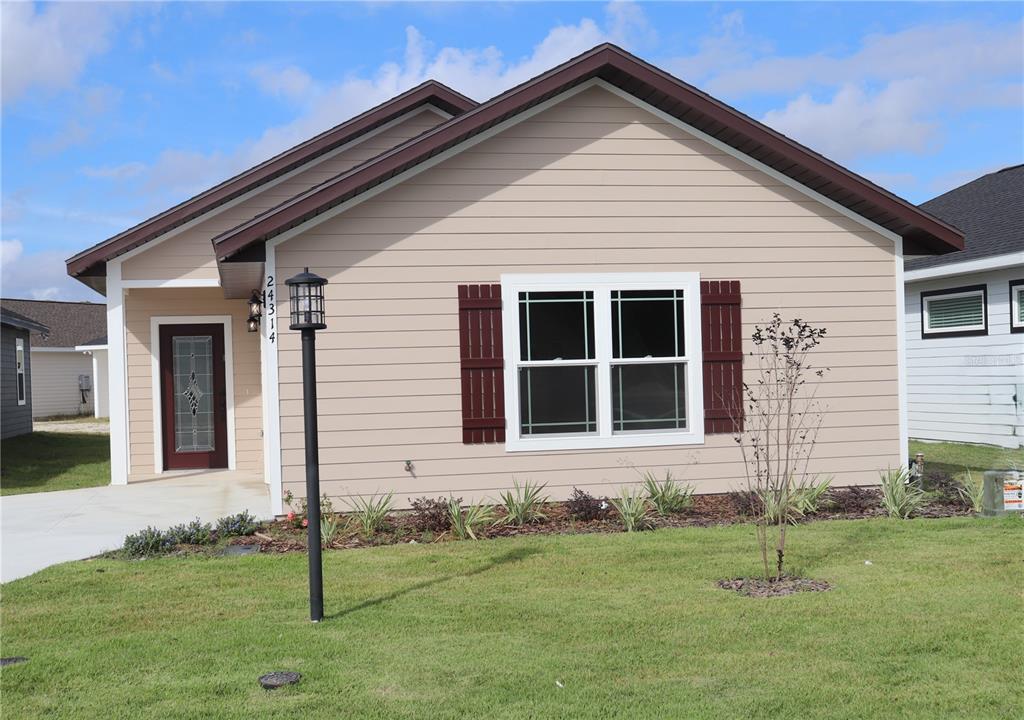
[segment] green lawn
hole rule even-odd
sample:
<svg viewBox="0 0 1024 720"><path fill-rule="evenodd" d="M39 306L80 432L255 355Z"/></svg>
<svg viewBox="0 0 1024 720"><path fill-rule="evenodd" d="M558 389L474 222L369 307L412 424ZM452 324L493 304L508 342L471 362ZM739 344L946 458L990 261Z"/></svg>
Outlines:
<svg viewBox="0 0 1024 720"><path fill-rule="evenodd" d="M131 562L109 559L65 564L3 586L2 654L29 656L29 662L1 670L5 717L118 718L818 718L1019 718L1020 696L1013 687L1020 662L1024 524L1017 518L818 522L791 530L791 556L805 574L834 582L834 591L763 600L746 598L713 587L718 578L757 571L753 528L744 526L628 534L528 537L325 553L325 591L328 620L316 626L307 621L306 556L297 554L235 558L177 557ZM269 693L257 687L258 675L274 669L295 669L305 676L298 687Z"/></svg>
<svg viewBox="0 0 1024 720"><path fill-rule="evenodd" d="M969 470L979 482L983 471L993 469L1007 469L1014 467L1024 469L1024 449L1007 449L993 446L956 443L936 443L917 441L910 441L910 458L920 451L925 454L926 469L941 470L956 476L962 474L965 470Z"/></svg>
<svg viewBox="0 0 1024 720"><path fill-rule="evenodd" d="M105 485L110 482L110 461L109 436L101 434L35 432L31 434L8 439L0 443L0 495L73 489Z"/></svg>

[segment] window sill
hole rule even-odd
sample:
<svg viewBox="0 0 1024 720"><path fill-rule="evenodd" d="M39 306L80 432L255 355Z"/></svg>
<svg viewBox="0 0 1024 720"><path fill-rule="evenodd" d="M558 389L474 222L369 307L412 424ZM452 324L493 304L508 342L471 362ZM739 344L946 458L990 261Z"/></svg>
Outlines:
<svg viewBox="0 0 1024 720"><path fill-rule="evenodd" d="M704 443L704 432L688 432L622 434L609 437L590 435L567 435L544 437L508 437L505 446L506 452L539 452L569 450L611 449L623 449L639 447L673 446L684 445L700 445Z"/></svg>

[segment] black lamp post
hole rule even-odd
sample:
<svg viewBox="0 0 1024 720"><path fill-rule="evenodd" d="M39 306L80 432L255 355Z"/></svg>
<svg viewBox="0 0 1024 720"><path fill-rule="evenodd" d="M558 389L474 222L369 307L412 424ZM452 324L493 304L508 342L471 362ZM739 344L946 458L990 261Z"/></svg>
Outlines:
<svg viewBox="0 0 1024 720"><path fill-rule="evenodd" d="M323 604L318 440L315 352L315 330L325 329L324 286L328 280L309 272L307 267L303 272L285 281L289 291L290 313L290 329L301 331L303 371L304 419L309 576L310 592L310 617L313 622L319 622L323 617Z"/></svg>

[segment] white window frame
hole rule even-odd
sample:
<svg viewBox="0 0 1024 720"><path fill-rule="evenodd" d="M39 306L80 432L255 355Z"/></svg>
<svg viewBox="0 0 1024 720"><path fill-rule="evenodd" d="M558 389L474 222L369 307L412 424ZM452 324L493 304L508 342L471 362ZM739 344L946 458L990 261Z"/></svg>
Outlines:
<svg viewBox="0 0 1024 720"><path fill-rule="evenodd" d="M1019 321L1022 306L1024 306L1024 279L1020 280L1013 280L1009 282L1010 296L1010 328L1012 333L1020 333L1024 332L1024 322Z"/></svg>
<svg viewBox="0 0 1024 720"><path fill-rule="evenodd" d="M947 336L959 334L986 334L988 325L987 293L985 287L978 287L969 289L959 290L954 289L949 292L929 292L921 296L922 309L922 337L932 337ZM930 327L930 313L929 308L932 302L976 295L981 298L982 314L982 323L973 325L934 329Z"/></svg>
<svg viewBox="0 0 1024 720"><path fill-rule="evenodd" d="M506 425L506 451L544 451L703 444L704 431L700 291L700 274L695 272L661 273L549 274L505 274L501 276ZM575 292L590 291L594 293L594 316L596 379L597 433L522 436L519 406L519 368L521 364L518 300L520 292ZM612 433L612 394L611 365L618 363L612 357L611 294L612 290L682 290L684 294L684 339L686 355L676 359L660 358L642 362L686 362L687 430L642 430Z"/></svg>
<svg viewBox="0 0 1024 720"><path fill-rule="evenodd" d="M22 406L26 405L28 391L25 367L26 356L24 338L15 338L16 352L16 386L17 402L18 406Z"/></svg>

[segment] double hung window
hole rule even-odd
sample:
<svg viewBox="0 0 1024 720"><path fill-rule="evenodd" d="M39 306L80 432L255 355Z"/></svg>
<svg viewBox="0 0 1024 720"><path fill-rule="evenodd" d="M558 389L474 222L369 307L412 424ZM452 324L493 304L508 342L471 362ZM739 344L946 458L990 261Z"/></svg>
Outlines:
<svg viewBox="0 0 1024 720"><path fill-rule="evenodd" d="M503 319L509 341L505 343L506 407L509 413L506 445L509 450L569 449L695 443L703 442L700 333L699 277L695 272L591 275L502 275Z"/></svg>

